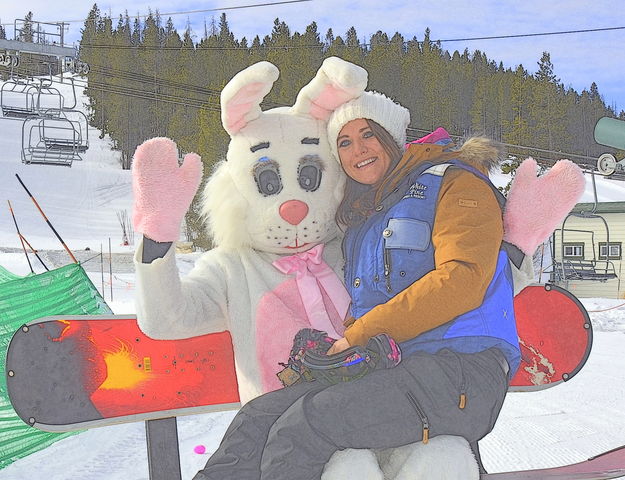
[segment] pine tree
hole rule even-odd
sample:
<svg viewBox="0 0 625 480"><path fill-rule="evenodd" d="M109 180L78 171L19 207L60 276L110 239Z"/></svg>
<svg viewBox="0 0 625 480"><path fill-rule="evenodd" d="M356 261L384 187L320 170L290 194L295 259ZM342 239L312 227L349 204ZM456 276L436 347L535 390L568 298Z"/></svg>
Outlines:
<svg viewBox="0 0 625 480"><path fill-rule="evenodd" d="M33 22L33 14L30 10L25 17L23 24L18 37L19 41L31 43L34 41Z"/></svg>
<svg viewBox="0 0 625 480"><path fill-rule="evenodd" d="M564 102L564 90L554 72L554 68L548 52L544 52L538 64L539 68L535 75L534 91L533 96L534 101L530 113L532 119L531 122L534 132L533 138L536 146L546 149L563 151L567 143L565 123L566 119L566 106Z"/></svg>
<svg viewBox="0 0 625 480"><path fill-rule="evenodd" d="M503 119L504 128L503 141L516 145L531 145L531 137L529 125L529 115L528 110L532 100L528 81L528 74L522 65L519 65L514 73L510 89L510 117Z"/></svg>

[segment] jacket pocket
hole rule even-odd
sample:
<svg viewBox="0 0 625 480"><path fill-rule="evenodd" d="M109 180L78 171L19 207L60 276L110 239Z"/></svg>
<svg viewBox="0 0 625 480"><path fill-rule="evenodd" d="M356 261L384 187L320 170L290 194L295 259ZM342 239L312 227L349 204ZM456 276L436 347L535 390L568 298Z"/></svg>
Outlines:
<svg viewBox="0 0 625 480"><path fill-rule="evenodd" d="M383 275L386 291L389 294L393 292L393 287L391 279L395 267L394 263L399 263L398 267L401 268L407 267L410 262L405 254L410 252L419 251L423 252L429 248L431 240L431 229L429 223L418 220L407 218L390 218L386 226L382 232L382 247ZM405 277L405 271L401 271L400 275ZM392 260L394 255L400 262ZM392 255L393 251L397 252Z"/></svg>
<svg viewBox="0 0 625 480"><path fill-rule="evenodd" d="M424 251L429 247L431 240L431 230L430 225L426 222L414 219L406 218L390 218L386 227L383 231L384 243L385 249L402 249Z"/></svg>

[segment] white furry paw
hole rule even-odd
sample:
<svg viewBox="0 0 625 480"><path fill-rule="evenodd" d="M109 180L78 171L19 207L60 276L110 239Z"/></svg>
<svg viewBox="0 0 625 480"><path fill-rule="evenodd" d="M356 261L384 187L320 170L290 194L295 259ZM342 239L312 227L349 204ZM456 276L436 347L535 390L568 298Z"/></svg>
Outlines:
<svg viewBox="0 0 625 480"><path fill-rule="evenodd" d="M386 450L380 454L380 463L384 471L385 479L392 480L479 480L479 466L468 443L464 438L456 436L438 436L433 438L426 444L420 442L393 449Z"/></svg>
<svg viewBox="0 0 625 480"><path fill-rule="evenodd" d="M332 456L326 465L320 480L384 480L383 474L378 465L377 459L375 455L371 450L355 449L345 449L347 450L338 451Z"/></svg>

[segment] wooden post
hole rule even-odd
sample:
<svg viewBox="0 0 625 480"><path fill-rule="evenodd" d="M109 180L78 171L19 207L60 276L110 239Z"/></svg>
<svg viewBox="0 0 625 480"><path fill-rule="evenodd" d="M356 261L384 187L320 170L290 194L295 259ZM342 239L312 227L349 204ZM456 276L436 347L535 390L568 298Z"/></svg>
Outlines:
<svg viewBox="0 0 625 480"><path fill-rule="evenodd" d="M176 417L151 420L145 421L146 427L146 435L148 455L149 480L182 480L180 465L180 461Z"/></svg>

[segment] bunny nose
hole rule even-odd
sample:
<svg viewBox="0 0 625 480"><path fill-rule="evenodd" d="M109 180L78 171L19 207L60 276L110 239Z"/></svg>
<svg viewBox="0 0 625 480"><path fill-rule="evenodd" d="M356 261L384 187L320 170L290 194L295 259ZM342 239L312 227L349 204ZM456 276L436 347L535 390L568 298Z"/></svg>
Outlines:
<svg viewBox="0 0 625 480"><path fill-rule="evenodd" d="M309 210L307 204L301 201L297 200L290 200L283 203L279 208L279 213L282 218L292 225L296 225L300 223L306 216Z"/></svg>

